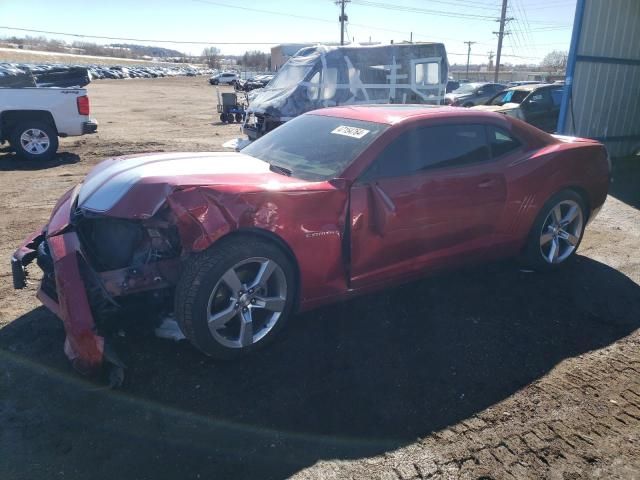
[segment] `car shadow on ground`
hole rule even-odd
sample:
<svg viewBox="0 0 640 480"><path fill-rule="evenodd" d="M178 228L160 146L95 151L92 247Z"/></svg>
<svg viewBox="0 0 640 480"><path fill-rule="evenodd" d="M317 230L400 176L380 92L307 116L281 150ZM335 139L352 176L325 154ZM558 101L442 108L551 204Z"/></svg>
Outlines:
<svg viewBox="0 0 640 480"><path fill-rule="evenodd" d="M122 391L109 391L72 374L62 353L63 333L58 321L43 308L37 308L0 330L0 365L4 373L0 378L0 422L5 426L0 448L5 453L2 479L18 471L25 478L45 478L63 470L66 478L285 478L321 460L358 458L380 454L415 442L419 438L465 419L504 399L543 376L564 359L607 346L640 327L640 287L619 271L585 257L577 257L574 263L553 274L526 273L507 262L445 274L294 317L281 341L237 363L220 363L202 356L185 342L177 343L139 334L126 336L127 379Z"/></svg>
<svg viewBox="0 0 640 480"><path fill-rule="evenodd" d="M17 156L8 148L0 149L0 171L15 171L19 170L30 171L42 170L68 164L74 164L80 161L80 156L76 154L68 152L59 152L53 159L46 161L40 161L26 160Z"/></svg>
<svg viewBox="0 0 640 480"><path fill-rule="evenodd" d="M637 209L640 209L640 155L626 157L613 160L613 180L610 186L609 193L619 200Z"/></svg>

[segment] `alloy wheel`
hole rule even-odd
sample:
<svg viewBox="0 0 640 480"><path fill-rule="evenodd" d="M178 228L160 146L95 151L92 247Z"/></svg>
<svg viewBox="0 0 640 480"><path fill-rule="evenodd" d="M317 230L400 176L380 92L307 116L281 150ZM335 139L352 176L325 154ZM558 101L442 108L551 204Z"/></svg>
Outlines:
<svg viewBox="0 0 640 480"><path fill-rule="evenodd" d="M540 236L540 250L543 257L547 263L554 264L558 264L564 261L574 252L577 247L583 232L584 219L582 209L576 201L572 200L563 200L553 207L549 213L543 224Z"/></svg>
<svg viewBox="0 0 640 480"><path fill-rule="evenodd" d="M264 337L275 327L285 308L287 296L287 282L283 269L273 260L261 257L253 257L238 263L226 271L216 284L209 298L207 315L209 331L216 341L222 345L231 348L244 348L256 343Z"/></svg>
<svg viewBox="0 0 640 480"><path fill-rule="evenodd" d="M28 153L37 155L45 153L49 149L50 143L49 135L42 130L35 128L29 128L22 133L20 137L20 143L22 148Z"/></svg>

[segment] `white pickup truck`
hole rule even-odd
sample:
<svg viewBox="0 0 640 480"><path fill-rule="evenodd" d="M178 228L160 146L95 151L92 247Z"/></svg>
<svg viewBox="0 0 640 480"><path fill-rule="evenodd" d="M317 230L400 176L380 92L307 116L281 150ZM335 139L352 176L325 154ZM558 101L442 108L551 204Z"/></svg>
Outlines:
<svg viewBox="0 0 640 480"><path fill-rule="evenodd" d="M90 118L90 105L86 90L81 88L48 88L28 87L26 88L0 88L0 145L7 140L20 157L31 160L50 160L55 154L58 147L58 137L78 136L97 132L97 122Z"/></svg>

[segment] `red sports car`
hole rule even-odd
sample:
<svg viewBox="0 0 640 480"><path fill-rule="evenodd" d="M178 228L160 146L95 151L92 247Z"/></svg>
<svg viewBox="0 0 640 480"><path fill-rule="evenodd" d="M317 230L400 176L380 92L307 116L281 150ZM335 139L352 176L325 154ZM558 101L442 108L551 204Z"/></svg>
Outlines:
<svg viewBox="0 0 640 480"><path fill-rule="evenodd" d="M96 167L83 182L60 198L46 227L29 236L12 257L15 288L25 286L25 266L35 258L44 273L38 297L63 320L66 333L65 351L79 369L89 370L109 359L109 325L127 309L142 305L147 312L173 313L184 335L200 350L214 357L234 358L268 343L284 326L293 313L404 282L444 268L518 256L536 270L551 270L569 261L578 248L586 226L605 202L611 170L606 149L596 141L549 135L529 125L503 115L459 108L391 105L327 108L297 117L237 153L162 153L108 159Z"/></svg>

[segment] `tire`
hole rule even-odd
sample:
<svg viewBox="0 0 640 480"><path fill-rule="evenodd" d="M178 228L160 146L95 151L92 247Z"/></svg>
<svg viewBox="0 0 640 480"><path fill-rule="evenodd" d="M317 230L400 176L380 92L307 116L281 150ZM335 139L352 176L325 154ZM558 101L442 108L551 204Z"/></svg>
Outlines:
<svg viewBox="0 0 640 480"><path fill-rule="evenodd" d="M58 137L55 128L51 125L45 122L33 120L35 121L26 121L19 124L14 128L10 138L10 142L17 155L27 160L44 161L51 160L56 154L58 147Z"/></svg>
<svg viewBox="0 0 640 480"><path fill-rule="evenodd" d="M227 121L227 114L225 113L221 113L219 118L221 122L226 123Z"/></svg>
<svg viewBox="0 0 640 480"><path fill-rule="evenodd" d="M585 202L581 196L572 190L564 190L554 195L545 203L535 221L529 235L523 258L525 264L537 271L547 271L554 270L571 261L574 257L583 237L588 215Z"/></svg>
<svg viewBox="0 0 640 480"><path fill-rule="evenodd" d="M234 114L232 113L228 113L227 116L227 122L231 124L232 123L234 122Z"/></svg>
<svg viewBox="0 0 640 480"><path fill-rule="evenodd" d="M178 323L184 334L197 349L212 357L225 360L239 358L270 343L285 326L293 307L296 287L294 269L292 263L284 252L273 243L249 236L237 236L222 241L205 251L192 256L187 261L176 288L175 303L175 312ZM217 323L209 327L209 318L217 318ZM260 282L260 272L269 272Z"/></svg>
<svg viewBox="0 0 640 480"><path fill-rule="evenodd" d="M243 121L243 115L239 113L236 113L235 116L235 120L238 124L239 123Z"/></svg>
<svg viewBox="0 0 640 480"><path fill-rule="evenodd" d="M474 103L472 102L468 102L464 104L463 103L462 107L467 108L473 107L474 105Z"/></svg>

